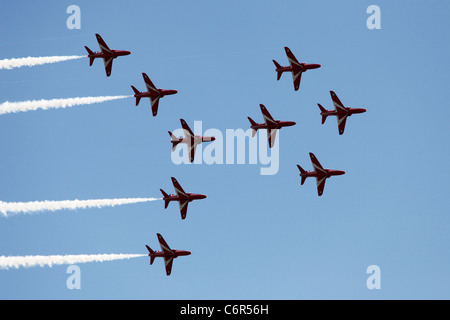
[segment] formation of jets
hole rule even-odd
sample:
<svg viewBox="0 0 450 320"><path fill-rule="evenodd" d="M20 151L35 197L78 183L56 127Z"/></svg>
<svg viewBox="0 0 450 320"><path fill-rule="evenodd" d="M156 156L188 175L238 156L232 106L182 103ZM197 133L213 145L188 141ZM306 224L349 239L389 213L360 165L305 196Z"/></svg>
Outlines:
<svg viewBox="0 0 450 320"><path fill-rule="evenodd" d="M253 138L259 129L267 130L269 148L273 147L276 140L277 131L285 127L294 126L297 122L275 120L264 105L260 103L260 107L264 123L257 123L248 116L251 126ZM281 66L277 61L272 60L276 67L277 82L284 72L291 72L295 91L299 90L303 72L323 66L319 64L300 63L288 47L284 47L290 66ZM339 136L344 133L347 118L352 115L366 112L366 109L345 107L334 92L330 90L334 110L327 110L319 103L322 119L322 124L324 124L328 116L336 116L338 125ZM341 170L324 169L314 154L310 152L309 154L314 171L306 171L300 165L296 165L300 171L301 184L302 186L308 177L316 177L318 197L323 195L326 179L331 177L346 174ZM173 152L179 144L186 144L189 155L189 161L194 163L196 148L201 143L215 141L215 137L207 137L194 134L184 119L179 119L184 132L184 137L177 137L169 131ZM147 91L142 92L131 86L138 107L141 98L149 98L153 116L157 116L160 99L167 95L177 94L177 90L160 89L155 86L146 73L142 73ZM206 198L206 195L185 192L177 180L171 177L175 194L168 194L161 189L166 210L172 200L179 203L181 217L182 221L186 218L189 202ZM95 34L100 48L101 52L93 52L86 46L91 67L96 58L103 58L107 77L111 76L113 60L120 56L130 55L131 51L111 50L106 44L99 34ZM192 253L188 251L171 249L159 232L157 236L162 251L154 251L147 245L151 266L156 257L163 257L167 276L171 274L173 259L179 256L186 256Z"/></svg>

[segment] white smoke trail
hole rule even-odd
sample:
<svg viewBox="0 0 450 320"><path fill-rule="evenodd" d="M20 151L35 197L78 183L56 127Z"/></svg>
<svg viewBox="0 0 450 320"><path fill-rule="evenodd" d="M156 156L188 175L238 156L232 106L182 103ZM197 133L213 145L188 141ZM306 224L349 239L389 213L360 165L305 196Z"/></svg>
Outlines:
<svg viewBox="0 0 450 320"><path fill-rule="evenodd" d="M10 69L22 67L26 66L30 67L38 65L53 63L84 58L88 56L58 56L36 57L16 58L10 59L6 59L0 60L0 69Z"/></svg>
<svg viewBox="0 0 450 320"><path fill-rule="evenodd" d="M51 267L54 265L77 264L93 262L102 262L128 259L147 256L146 254L99 254L95 255L63 255L41 256L12 256L8 257L4 256L0 256L0 270L7 270L11 268L17 269L21 267L27 268L36 266L43 267L47 266Z"/></svg>
<svg viewBox="0 0 450 320"><path fill-rule="evenodd" d="M43 100L35 100L19 102L9 102L7 101L1 104L0 105L0 115L4 114L31 111L41 109L45 110L57 108L65 108L80 105L99 103L108 101L133 97L132 95L122 95L120 96L110 96L88 97L82 97L61 99Z"/></svg>
<svg viewBox="0 0 450 320"><path fill-rule="evenodd" d="M48 201L20 202L6 202L0 201L0 216L7 217L21 213L31 214L33 213L45 211L71 210L93 208L112 207L121 205L147 202L161 200L161 198L123 198L121 199L108 199L80 200Z"/></svg>

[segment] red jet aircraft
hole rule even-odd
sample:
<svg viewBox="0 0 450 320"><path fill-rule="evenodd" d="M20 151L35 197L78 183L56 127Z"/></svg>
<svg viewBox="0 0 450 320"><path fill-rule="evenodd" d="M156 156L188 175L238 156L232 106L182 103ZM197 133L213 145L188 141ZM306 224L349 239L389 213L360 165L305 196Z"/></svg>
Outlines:
<svg viewBox="0 0 450 320"><path fill-rule="evenodd" d="M316 177L318 194L320 197L323 193L326 179L332 176L341 175L345 174L345 171L326 169L324 169L317 159L313 153L309 153L314 170L315 171L305 171L299 164L297 166L301 173L300 172L301 181L301 185L303 185L307 177Z"/></svg>
<svg viewBox="0 0 450 320"><path fill-rule="evenodd" d="M198 194L190 193L185 192L176 179L172 176L172 181L176 194L170 194L172 195L167 194L164 190L160 189L160 190L163 195L163 199L165 202L165 210L171 201L177 201L179 202L181 217L184 220L186 217L188 207L188 203L196 200L204 199L208 196L202 194Z"/></svg>
<svg viewBox="0 0 450 320"><path fill-rule="evenodd" d="M181 124L185 134L185 138L181 137L178 138L174 135L170 131L168 132L171 138L172 147L172 151L174 151L177 145L181 143L187 144L191 163L194 161L196 149L197 145L203 142L210 142L215 141L215 137L212 137L195 135L187 124L184 119L180 119Z"/></svg>
<svg viewBox="0 0 450 320"><path fill-rule="evenodd" d="M251 129L253 129L252 133L252 137L254 137L258 129L267 129L269 145L270 149L274 146L277 130L283 127L292 126L296 124L295 122L291 121L285 121L275 120L268 111L263 104L260 104L261 112L262 112L265 123L261 123L259 124L255 122L252 118L248 117L251 124Z"/></svg>
<svg viewBox="0 0 450 320"><path fill-rule="evenodd" d="M159 99L167 95L172 95L177 93L177 91L173 90L157 89L148 76L144 73L142 73L147 89L147 92L141 92L137 90L134 86L131 86L134 92L134 96L136 99L136 106L138 106L141 98L146 97L150 98L151 105L153 116L157 115L159 103Z"/></svg>
<svg viewBox="0 0 450 320"><path fill-rule="evenodd" d="M337 96L333 91L330 91L331 96L335 109L336 110L328 110L324 109L320 103L318 105L321 111L322 120L322 124L324 124L328 116L337 116L339 135L342 135L344 132L347 118L353 114L357 114L366 112L368 110L361 108L353 108L345 107L341 102Z"/></svg>
<svg viewBox="0 0 450 320"><path fill-rule="evenodd" d="M91 67L95 59L96 58L103 58L107 77L111 75L113 60L114 59L120 56L125 56L131 54L131 51L115 50L111 50L106 44L99 34L96 34L96 37L101 50L101 52L94 52L86 46L85 47L88 53L88 57L90 58L90 65Z"/></svg>
<svg viewBox="0 0 450 320"><path fill-rule="evenodd" d="M164 259L165 266L167 277L171 274L172 265L173 263L173 259L182 256L186 256L191 254L191 251L179 250L171 249L164 239L158 232L157 235L161 247L161 251L153 251L147 244L146 247L149 252L148 256L150 256L150 265L152 265L156 257L163 257Z"/></svg>
<svg viewBox="0 0 450 320"><path fill-rule="evenodd" d="M277 80L279 80L284 72L292 72L295 92L299 89L301 80L302 73L310 69L316 69L322 66L319 64L312 64L300 63L288 47L285 47L286 54L289 60L290 66L282 66L274 60L273 61L276 67L277 76Z"/></svg>

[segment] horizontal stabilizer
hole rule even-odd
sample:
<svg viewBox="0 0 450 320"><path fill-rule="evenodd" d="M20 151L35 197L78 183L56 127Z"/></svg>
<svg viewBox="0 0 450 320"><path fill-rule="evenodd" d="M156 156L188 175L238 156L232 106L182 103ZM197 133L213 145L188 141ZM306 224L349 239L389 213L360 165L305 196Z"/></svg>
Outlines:
<svg viewBox="0 0 450 320"><path fill-rule="evenodd" d="M92 66L93 63L95 59L95 57L90 55L94 55L94 52L91 50L90 50L86 45L85 48L87 51L89 55L90 60L90 64L88 65Z"/></svg>
<svg viewBox="0 0 450 320"><path fill-rule="evenodd" d="M146 247L150 254L154 254L155 253L147 244Z"/></svg>
<svg viewBox="0 0 450 320"><path fill-rule="evenodd" d="M135 88L135 87L131 85L131 87L135 94L140 94L140 91Z"/></svg>
<svg viewBox="0 0 450 320"><path fill-rule="evenodd" d="M252 118L248 117L248 119L250 122L252 127L256 126L257 124ZM254 137L256 135L257 129L253 128L252 129L252 137Z"/></svg>
<svg viewBox="0 0 450 320"><path fill-rule="evenodd" d="M138 106L140 102L141 96L139 94L141 93L133 86L130 87L133 89L133 90L135 94L136 100L136 106Z"/></svg>
<svg viewBox="0 0 450 320"><path fill-rule="evenodd" d="M169 196L164 190L160 189L161 192L164 198L170 197ZM165 200L165 208L166 210L170 202L170 200Z"/></svg>
<svg viewBox="0 0 450 320"><path fill-rule="evenodd" d="M299 165L297 165L297 166L299 170L302 174L307 172Z"/></svg>
<svg viewBox="0 0 450 320"><path fill-rule="evenodd" d="M319 107L321 111L322 117L322 124L324 124L327 118L328 114L322 114L327 112L327 110L320 104L318 104Z"/></svg>
<svg viewBox="0 0 450 320"><path fill-rule="evenodd" d="M173 134L172 132L168 131L169 134L171 138L172 147L172 151L175 151L176 147L181 141L174 135Z"/></svg>
<svg viewBox="0 0 450 320"><path fill-rule="evenodd" d="M282 66L274 60L272 60L276 67L277 75L277 80L280 80L281 76L283 72L284 71L281 71L277 70L282 68Z"/></svg>
<svg viewBox="0 0 450 320"><path fill-rule="evenodd" d="M154 252L156 251L153 251L147 244L146 247L149 252L149 254L150 254L153 256L150 256L150 265L152 265L154 261L155 258L156 257L152 255L156 253Z"/></svg>
<svg viewBox="0 0 450 320"><path fill-rule="evenodd" d="M301 177L301 185L303 185L307 177L307 176L302 175L302 174L306 174L307 172L299 165L297 165L297 166L301 173L300 175Z"/></svg>

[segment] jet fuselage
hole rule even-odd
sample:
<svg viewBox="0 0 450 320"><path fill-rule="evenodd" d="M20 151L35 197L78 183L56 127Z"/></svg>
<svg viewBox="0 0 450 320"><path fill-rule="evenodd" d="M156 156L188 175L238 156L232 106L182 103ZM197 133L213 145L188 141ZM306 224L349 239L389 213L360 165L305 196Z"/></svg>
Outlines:
<svg viewBox="0 0 450 320"><path fill-rule="evenodd" d="M167 253L165 253L161 251L154 251L154 253L149 253L148 256L151 257L171 257L176 258L179 256L186 256L191 254L191 251L181 250L172 249L173 254Z"/></svg>
<svg viewBox="0 0 450 320"><path fill-rule="evenodd" d="M353 114L358 114L366 112L368 110L361 108L346 108L347 112L346 114L347 116L351 116ZM339 114L345 114L344 112L333 110L328 110L321 112L322 117L323 116L336 116Z"/></svg>
<svg viewBox="0 0 450 320"><path fill-rule="evenodd" d="M119 50L111 50L112 53L110 53L104 52L106 53L98 52L94 52L93 54L89 54L88 57L91 58L104 58L108 59L112 57L115 58L122 56L130 55L131 53L131 51Z"/></svg>
<svg viewBox="0 0 450 320"><path fill-rule="evenodd" d="M287 127L296 125L296 122L290 121L284 121L276 120L276 124L274 124L268 123L270 124L262 123L257 123L256 125L252 125L251 128L255 130L264 129L272 129L272 130L276 129L280 129L283 127Z"/></svg>
<svg viewBox="0 0 450 320"><path fill-rule="evenodd" d="M157 96L159 96L159 98L162 98L167 95L173 95L178 93L178 91L176 90L172 90L158 89L159 93L159 94L151 92L146 92L144 91L134 94L134 97L138 98L151 98Z"/></svg>
<svg viewBox="0 0 450 320"><path fill-rule="evenodd" d="M306 171L305 173L301 173L300 176L303 177L307 178L308 177L324 177L328 178L332 176L336 176L345 174L345 171L340 170L324 169L326 171L325 173L310 171Z"/></svg>
<svg viewBox="0 0 450 320"><path fill-rule="evenodd" d="M192 202L193 200L197 200L204 199L208 196L202 194L188 193L185 194L188 196L171 194L169 195L164 197L163 200L166 201L186 201Z"/></svg>
<svg viewBox="0 0 450 320"><path fill-rule="evenodd" d="M307 70L320 68L322 66L319 64L311 64L301 63L300 66L283 66L279 68L276 68L276 72L282 72L280 73L287 72L297 72L299 71L306 72Z"/></svg>
<svg viewBox="0 0 450 320"><path fill-rule="evenodd" d="M171 142L176 144L174 145L176 145L180 143L191 144L199 144L203 142L210 142L215 141L215 137L203 136L196 135L194 138L186 137L172 138Z"/></svg>

